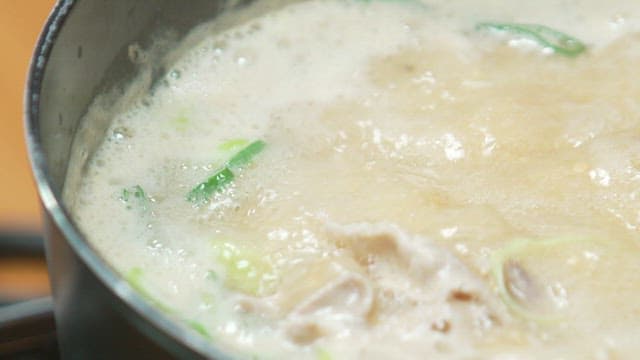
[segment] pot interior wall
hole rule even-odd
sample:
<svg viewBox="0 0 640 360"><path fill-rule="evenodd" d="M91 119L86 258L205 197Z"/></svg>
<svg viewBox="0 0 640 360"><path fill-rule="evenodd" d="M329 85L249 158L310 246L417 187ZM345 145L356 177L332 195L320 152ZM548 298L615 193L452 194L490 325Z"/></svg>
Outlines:
<svg viewBox="0 0 640 360"><path fill-rule="evenodd" d="M39 123L42 143L54 192L60 194L64 182L73 139L79 124L89 105L98 93L105 92L116 95L123 90L127 83L138 72L138 66L129 59L129 47L137 43L142 49L150 44L155 35L172 32L176 41L197 24L212 18L228 5L223 1L201 0L190 0L187 7L184 2L169 0L151 0L139 1L117 0L88 0L74 3L53 45L47 64L40 95ZM88 158L100 141L108 124L108 119L91 124L95 127L91 137L84 138L88 152L84 157Z"/></svg>

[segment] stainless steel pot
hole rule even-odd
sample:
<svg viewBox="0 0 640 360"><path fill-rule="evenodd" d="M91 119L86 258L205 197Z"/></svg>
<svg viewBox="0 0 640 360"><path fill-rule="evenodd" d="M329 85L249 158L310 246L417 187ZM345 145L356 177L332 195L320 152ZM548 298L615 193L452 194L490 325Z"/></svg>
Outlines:
<svg viewBox="0 0 640 360"><path fill-rule="evenodd" d="M169 29L178 40L192 27L228 9L241 6L248 1L191 0L187 1L167 0L63 0L56 5L37 44L30 69L25 102L27 141L34 174L44 210L47 260L52 283L56 325L62 358L121 359L139 357L156 359L173 358L230 358L231 354L174 323L144 301L89 245L67 212L61 194L69 167L70 150L82 118L95 95L106 89L116 90L136 74L137 68L129 59L130 44L147 44L155 33ZM97 129L79 141L99 143L102 133ZM91 154L83 153L85 159Z"/></svg>

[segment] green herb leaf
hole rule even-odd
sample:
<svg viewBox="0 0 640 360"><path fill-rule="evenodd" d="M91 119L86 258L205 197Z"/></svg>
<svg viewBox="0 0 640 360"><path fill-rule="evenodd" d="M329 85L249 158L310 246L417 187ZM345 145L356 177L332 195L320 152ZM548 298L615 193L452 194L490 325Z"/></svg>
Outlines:
<svg viewBox="0 0 640 360"><path fill-rule="evenodd" d="M587 48L585 44L576 38L551 28L543 25L533 24L503 23L495 22L484 22L476 25L476 30L488 30L502 32L506 32L515 35L526 37L535 41L542 47L552 49L554 53L569 57L574 57L584 52Z"/></svg>

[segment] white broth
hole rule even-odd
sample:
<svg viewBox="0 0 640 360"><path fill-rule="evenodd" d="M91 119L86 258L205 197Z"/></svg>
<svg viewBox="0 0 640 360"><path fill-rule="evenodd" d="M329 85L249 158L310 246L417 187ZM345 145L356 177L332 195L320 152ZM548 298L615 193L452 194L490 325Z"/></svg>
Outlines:
<svg viewBox="0 0 640 360"><path fill-rule="evenodd" d="M177 61L154 91L114 117L106 139L92 158L79 188L65 190L74 217L95 248L150 302L202 336L254 358L265 359L485 359L633 359L640 350L640 8L635 0L448 1L310 0L285 6L202 40Z"/></svg>

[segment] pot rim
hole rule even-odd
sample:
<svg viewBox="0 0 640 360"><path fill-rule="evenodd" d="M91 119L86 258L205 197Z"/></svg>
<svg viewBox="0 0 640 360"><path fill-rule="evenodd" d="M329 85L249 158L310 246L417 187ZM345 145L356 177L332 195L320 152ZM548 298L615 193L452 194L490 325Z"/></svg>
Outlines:
<svg viewBox="0 0 640 360"><path fill-rule="evenodd" d="M40 124L40 96L49 58L56 40L77 0L58 0L48 17L43 29L38 38L29 67L24 100L24 124L27 149L32 174L43 207L75 253L88 268L121 303L113 305L136 327L155 340L158 345L176 355L191 351L191 355L219 359L230 359L229 355L206 339L179 325L147 302L100 256L91 248L71 218L61 198L61 194L53 189L51 178L47 169L47 163L41 139ZM173 343L158 341L158 336L173 340Z"/></svg>

